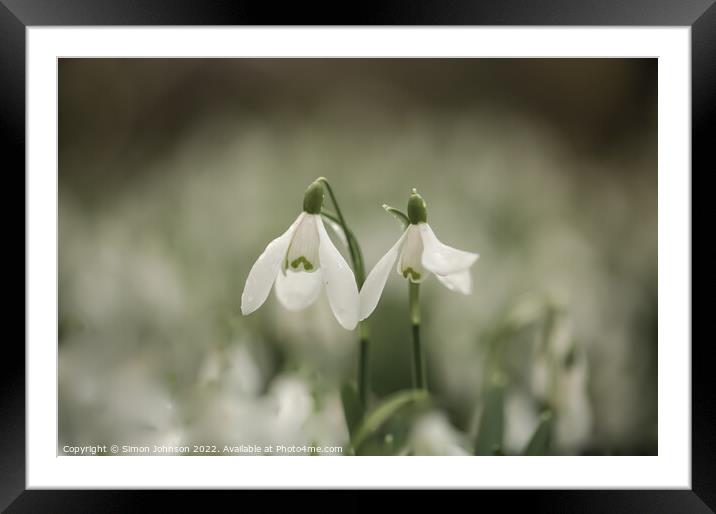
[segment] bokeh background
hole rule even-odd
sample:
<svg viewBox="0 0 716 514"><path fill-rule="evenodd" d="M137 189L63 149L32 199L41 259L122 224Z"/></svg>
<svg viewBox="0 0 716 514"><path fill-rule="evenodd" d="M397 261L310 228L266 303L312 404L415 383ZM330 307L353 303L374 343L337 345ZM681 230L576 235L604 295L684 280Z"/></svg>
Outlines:
<svg viewBox="0 0 716 514"><path fill-rule="evenodd" d="M338 388L356 375L357 335L343 330L333 318L324 296L306 312L284 311L272 294L262 308L246 318L240 314L240 298L248 270L269 241L284 232L300 211L305 187L321 174L330 180L349 224L359 239L369 270L400 235L400 225L380 208L384 202L404 209L411 187L417 187L428 203L431 227L446 244L480 253L471 297L452 293L430 278L422 288L423 326L432 402L410 416L398 454L470 455L492 378L499 376L504 386L504 453L519 453L537 426L540 412L548 406L556 413L550 453L612 455L657 454L657 61L642 59L60 59L59 70L59 444L300 444L345 445L349 441ZM411 386L411 364L406 282L393 273L370 324L373 401Z"/></svg>

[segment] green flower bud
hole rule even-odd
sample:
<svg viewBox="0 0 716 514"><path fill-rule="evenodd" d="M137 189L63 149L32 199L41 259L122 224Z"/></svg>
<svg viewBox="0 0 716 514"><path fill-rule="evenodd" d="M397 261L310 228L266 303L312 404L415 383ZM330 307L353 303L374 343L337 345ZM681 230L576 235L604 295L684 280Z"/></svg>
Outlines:
<svg viewBox="0 0 716 514"><path fill-rule="evenodd" d="M409 219L411 224L416 224L427 221L427 213L426 204L423 198L418 194L416 189L413 189L408 204L407 210Z"/></svg>
<svg viewBox="0 0 716 514"><path fill-rule="evenodd" d="M321 181L317 180L312 183L307 189L304 195L303 208L304 211L310 214L320 214L322 208L324 197L324 190Z"/></svg>

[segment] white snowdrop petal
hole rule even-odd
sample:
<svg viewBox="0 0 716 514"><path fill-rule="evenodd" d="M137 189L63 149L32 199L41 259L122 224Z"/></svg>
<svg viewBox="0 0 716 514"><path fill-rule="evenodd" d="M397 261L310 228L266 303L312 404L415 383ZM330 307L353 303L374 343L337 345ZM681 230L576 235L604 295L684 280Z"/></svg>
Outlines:
<svg viewBox="0 0 716 514"><path fill-rule="evenodd" d="M316 220L320 240L319 249L320 267L330 306L338 322L347 330L353 330L358 323L359 307L359 296L354 274L350 267L330 239L320 217Z"/></svg>
<svg viewBox="0 0 716 514"><path fill-rule="evenodd" d="M422 259L422 263L425 268L437 275L448 276L466 270L475 263L479 255L475 253L459 250L446 245L439 241L430 227L427 223L420 223L418 226L422 237L424 248Z"/></svg>
<svg viewBox="0 0 716 514"><path fill-rule="evenodd" d="M406 235L405 242L399 254L399 258L397 268L397 273L407 279L414 283L419 283L423 281L426 275L425 269L422 263L422 256L424 252L424 247L420 231L417 225L410 224L406 230Z"/></svg>
<svg viewBox="0 0 716 514"><path fill-rule="evenodd" d="M348 240L346 235L341 225L333 220L327 218L323 218L324 224L328 224L332 230L336 235L340 241L344 246L348 247Z"/></svg>
<svg viewBox="0 0 716 514"><path fill-rule="evenodd" d="M438 280L449 289L466 295L471 293L472 289L472 278L469 270L464 270L464 271L449 275L443 276L439 275L435 275Z"/></svg>
<svg viewBox="0 0 716 514"><path fill-rule="evenodd" d="M292 238L287 253L284 269L289 269L295 271L315 271L319 266L319 255L318 251L319 243L319 239L317 229L317 220L319 216L310 214L306 214L298 225Z"/></svg>
<svg viewBox="0 0 716 514"><path fill-rule="evenodd" d="M245 284L241 300L241 310L244 315L252 313L264 303L280 270L293 235L306 213L301 213L285 233L270 242L251 268Z"/></svg>
<svg viewBox="0 0 716 514"><path fill-rule="evenodd" d="M323 282L320 270L314 272L310 272L301 271L296 273L287 269L285 273L279 272L276 279L275 286L276 295L282 305L287 309L291 311L299 311L305 309L315 302L320 293Z"/></svg>
<svg viewBox="0 0 716 514"><path fill-rule="evenodd" d="M373 311L376 307L386 283L390 270L397 259L400 249L407 236L407 231L405 231L398 240L378 262L371 271L367 277L359 293L360 301L360 320L366 319Z"/></svg>

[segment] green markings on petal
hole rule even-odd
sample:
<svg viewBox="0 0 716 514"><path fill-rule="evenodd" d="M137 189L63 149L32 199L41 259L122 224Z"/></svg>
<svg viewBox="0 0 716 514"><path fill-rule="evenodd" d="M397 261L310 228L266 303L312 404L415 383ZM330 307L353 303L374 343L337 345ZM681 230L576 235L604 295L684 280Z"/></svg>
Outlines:
<svg viewBox="0 0 716 514"><path fill-rule="evenodd" d="M421 278L421 274L413 269L412 267L407 267L409 268L404 269L402 273L404 278L408 278L412 281L419 281ZM410 277L407 276L410 275Z"/></svg>
<svg viewBox="0 0 716 514"><path fill-rule="evenodd" d="M298 270L300 265L302 264L305 271L310 271L314 269L314 265L303 256L301 256L290 262L290 267L295 270Z"/></svg>

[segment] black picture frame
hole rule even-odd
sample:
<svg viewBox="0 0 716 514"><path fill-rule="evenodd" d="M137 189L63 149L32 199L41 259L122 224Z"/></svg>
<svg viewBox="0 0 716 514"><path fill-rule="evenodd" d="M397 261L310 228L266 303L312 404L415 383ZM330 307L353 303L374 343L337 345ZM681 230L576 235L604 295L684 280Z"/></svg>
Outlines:
<svg viewBox="0 0 716 514"><path fill-rule="evenodd" d="M119 1L115 0L0 0L0 145L7 190L4 198L17 197L25 201L25 29L30 26L137 25L440 25L481 26L487 25L662 26L691 26L692 120L692 180L698 168L703 175L716 168L709 129L716 123L716 5L713 0L682 2L675 0L552 0L543 2L516 0L487 1L453 0L446 2L409 0L347 6L337 2L334 6L266 2L212 1L177 2L170 0ZM537 511L622 512L708 512L716 510L716 408L710 372L714 363L707 352L712 341L692 339L692 490L596 491L564 491L478 492L483 496L498 500L502 509L524 504ZM25 350L19 337L2 341L4 367L0 377L0 508L13 512L43 512L52 511L95 512L140 510L155 493L119 491L25 491ZM10 261L5 270L18 269L25 264L25 233L23 225L23 252L7 252ZM17 215L13 207L5 203L6 248L10 248L8 228ZM19 324L21 318L7 315L6 320ZM185 491L177 499L188 505ZM10 177L18 181L17 187L11 187ZM20 302L13 298L11 305L19 306Z"/></svg>

